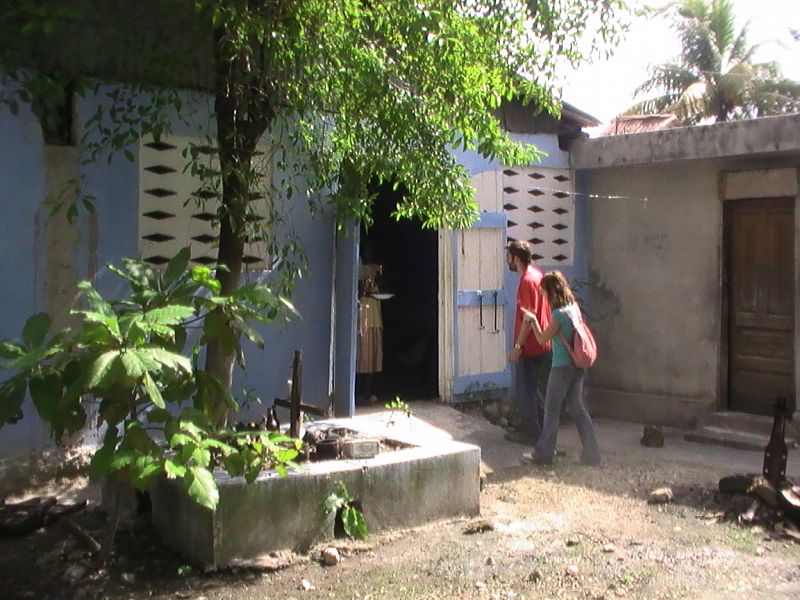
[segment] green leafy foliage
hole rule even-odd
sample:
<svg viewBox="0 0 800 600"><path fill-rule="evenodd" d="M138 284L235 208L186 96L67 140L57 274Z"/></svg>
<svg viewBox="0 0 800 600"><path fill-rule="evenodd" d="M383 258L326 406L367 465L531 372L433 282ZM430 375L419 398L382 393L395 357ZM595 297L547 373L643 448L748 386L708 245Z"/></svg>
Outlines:
<svg viewBox="0 0 800 600"><path fill-rule="evenodd" d="M395 413L404 413L407 418L411 418L413 411L408 403L404 401L397 395L393 400L383 405L386 409L391 411L386 426L395 424Z"/></svg>
<svg viewBox="0 0 800 600"><path fill-rule="evenodd" d="M358 539L365 539L368 534L367 526L364 516L355 503L355 499L351 495L343 482L337 481L331 493L325 498L324 507L327 513L336 512L341 511L341 517L343 529L348 536Z"/></svg>
<svg viewBox="0 0 800 600"><path fill-rule="evenodd" d="M88 281L79 284L87 309L73 311L83 320L78 328L49 337L50 319L45 313L33 315L25 323L20 340L0 342L0 367L14 373L0 385L0 427L18 420L27 391L38 414L49 425L56 441L86 426L86 403L98 403L98 426L106 427L105 437L90 463L90 476L96 479L113 474L144 490L159 475L180 480L189 495L212 511L219 500L212 472L217 466L252 482L263 468L275 468L284 475L293 466L302 443L272 431L239 433L216 425L214 404L208 401L209 394L225 396L228 408L237 409L237 404L215 376L195 368L192 360L198 345L185 348L186 327L203 327L204 335L196 344L212 339L216 331L202 322L226 319L232 325L224 330L230 344L238 349L241 337L261 337L252 323L268 323L277 318L291 318L296 314L288 302L262 285L248 285L229 295L219 295L219 285L206 271L188 268L188 248L172 259L163 273L138 260L125 260L123 267L110 269L129 285L129 294L121 300L104 299Z"/></svg>

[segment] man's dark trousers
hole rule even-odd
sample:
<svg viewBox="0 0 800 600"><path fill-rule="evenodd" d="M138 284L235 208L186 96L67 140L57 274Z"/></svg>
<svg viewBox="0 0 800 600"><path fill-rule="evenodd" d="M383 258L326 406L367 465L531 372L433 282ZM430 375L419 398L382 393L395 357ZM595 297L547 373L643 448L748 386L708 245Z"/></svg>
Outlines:
<svg viewBox="0 0 800 600"><path fill-rule="evenodd" d="M539 372L542 364L549 356L545 354L540 356L521 356L516 363L515 376L515 392L517 407L521 418L523 435L529 436L532 444L537 441L542 430L544 414L544 404L542 396L539 390L538 381Z"/></svg>

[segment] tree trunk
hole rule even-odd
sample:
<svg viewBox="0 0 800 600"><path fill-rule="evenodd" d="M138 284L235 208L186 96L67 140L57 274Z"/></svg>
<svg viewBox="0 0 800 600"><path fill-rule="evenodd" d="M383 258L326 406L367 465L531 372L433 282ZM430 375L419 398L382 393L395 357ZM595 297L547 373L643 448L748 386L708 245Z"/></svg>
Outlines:
<svg viewBox="0 0 800 600"><path fill-rule="evenodd" d="M221 295L231 294L237 289L242 271L253 155L257 144L266 131L272 116L271 107L254 102L252 97L258 93L256 76L249 72L249 62L233 53L230 44L226 42L227 32L218 28L215 32L215 68L216 72L215 99L219 161L222 177L222 189L218 263L227 269L217 269L216 279L221 283ZM220 380L223 389L231 389L236 350L221 343L219 339L209 340L206 350L206 371ZM210 416L220 425L225 423L228 409L222 398L214 397ZM262 114L255 114L260 107Z"/></svg>

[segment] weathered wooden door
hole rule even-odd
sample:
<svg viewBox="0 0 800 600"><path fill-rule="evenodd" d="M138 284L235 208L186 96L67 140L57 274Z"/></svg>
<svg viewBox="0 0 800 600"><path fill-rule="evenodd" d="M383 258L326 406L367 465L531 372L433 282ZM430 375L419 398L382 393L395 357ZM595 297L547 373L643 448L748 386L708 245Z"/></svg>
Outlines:
<svg viewBox="0 0 800 600"><path fill-rule="evenodd" d="M504 288L505 263L504 252L507 218L501 207L501 172L491 171L474 176L471 181L476 190L476 199L481 212L480 220L467 229L440 231L440 395L446 400L456 402L501 394L510 386L510 371L506 359L505 309L507 300Z"/></svg>
<svg viewBox="0 0 800 600"><path fill-rule="evenodd" d="M795 374L794 369L794 199L729 200L725 205L726 245L728 276L729 328L728 409L757 414L772 414L775 398L784 395L794 407Z"/></svg>

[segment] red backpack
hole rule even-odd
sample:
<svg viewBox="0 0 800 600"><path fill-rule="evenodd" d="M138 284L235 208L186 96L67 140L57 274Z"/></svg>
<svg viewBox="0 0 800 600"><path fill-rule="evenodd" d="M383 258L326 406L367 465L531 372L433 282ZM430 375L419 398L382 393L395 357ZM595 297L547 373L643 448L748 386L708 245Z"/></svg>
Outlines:
<svg viewBox="0 0 800 600"><path fill-rule="evenodd" d="M593 335L581 316L574 320L570 317L574 330L572 344L569 344L563 334L559 334L568 352L575 367L583 369L592 366L596 360L597 356L597 345Z"/></svg>

